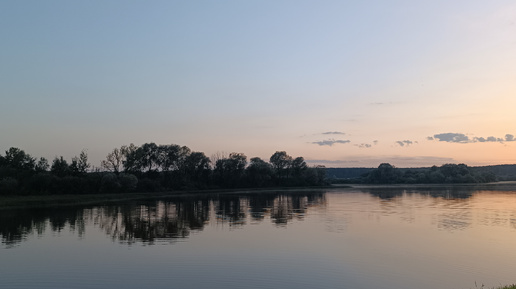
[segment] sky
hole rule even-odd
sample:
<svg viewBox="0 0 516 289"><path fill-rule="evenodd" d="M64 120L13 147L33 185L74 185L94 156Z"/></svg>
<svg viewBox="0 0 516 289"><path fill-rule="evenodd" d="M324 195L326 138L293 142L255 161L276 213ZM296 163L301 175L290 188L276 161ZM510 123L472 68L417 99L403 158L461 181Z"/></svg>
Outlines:
<svg viewBox="0 0 516 289"><path fill-rule="evenodd" d="M133 1L5 0L0 2L0 153L15 146L36 157L54 158L61 155L69 160L85 149L93 166L97 166L113 148L134 143L180 144L210 156L218 152L238 152L268 160L275 151L285 151L293 157L302 156L310 164L331 167L375 167L384 162L400 167L412 167L464 163L472 165L516 164L516 1L470 1L301 1Z"/></svg>

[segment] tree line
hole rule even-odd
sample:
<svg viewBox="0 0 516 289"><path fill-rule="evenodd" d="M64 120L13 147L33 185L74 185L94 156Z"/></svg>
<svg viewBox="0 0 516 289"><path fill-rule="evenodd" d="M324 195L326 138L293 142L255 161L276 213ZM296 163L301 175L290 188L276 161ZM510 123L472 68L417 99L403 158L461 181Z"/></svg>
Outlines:
<svg viewBox="0 0 516 289"><path fill-rule="evenodd" d="M246 154L240 153L218 153L209 158L202 152L191 151L188 147L174 144L166 145L158 145L154 143L146 143L140 146L132 144L113 149L101 163L100 167L93 168L88 161L88 155L84 150L69 162L61 156L55 157L51 163L43 157L37 159L18 148L9 148L0 158L0 194L8 195L25 194L115 193L122 193L135 191L146 192L192 189L256 188L282 186L316 186L325 184L325 168L321 166L309 167L302 157L292 157L284 151L276 151L267 161L255 156L248 161Z"/></svg>
<svg viewBox="0 0 516 289"><path fill-rule="evenodd" d="M358 179L349 180L348 182L356 183L379 184L423 184L464 183L481 183L494 182L497 180L496 175L489 171L476 171L464 164L445 164L439 167L433 165L431 168L409 169L403 169L397 168L388 163L382 163L376 169L364 174Z"/></svg>

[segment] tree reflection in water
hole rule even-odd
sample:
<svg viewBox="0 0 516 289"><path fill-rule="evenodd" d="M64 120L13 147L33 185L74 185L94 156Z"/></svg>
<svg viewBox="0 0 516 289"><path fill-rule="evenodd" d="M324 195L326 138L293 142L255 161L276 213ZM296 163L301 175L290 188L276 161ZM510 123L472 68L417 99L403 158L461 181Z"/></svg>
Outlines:
<svg viewBox="0 0 516 289"><path fill-rule="evenodd" d="M0 210L0 240L8 247L12 247L29 236L34 235L42 236L48 226L54 232L60 232L68 226L70 231L76 232L80 238L85 234L85 225L84 211L73 207L63 207L58 210L54 208L30 208L20 209Z"/></svg>
<svg viewBox="0 0 516 289"><path fill-rule="evenodd" d="M471 226L473 223L472 209L470 199L474 194L478 192L477 188L471 187L449 186L425 187L421 186L416 189L408 189L392 187L390 188L376 188L368 189L367 192L373 196L378 197L381 201L382 213L387 214L400 215L402 220L410 223L414 222L414 209L419 208L410 203L406 204L401 200L406 200L412 196L417 196L422 206L428 206L435 209L437 227L442 230L451 231L463 230ZM424 204L423 199L431 201L431 204Z"/></svg>
<svg viewBox="0 0 516 289"><path fill-rule="evenodd" d="M393 187L389 188L365 188L360 194L368 197L357 203L355 198L357 191L339 191L330 197L323 191L283 192L237 194L236 193L195 195L172 197L162 200L134 201L108 205L48 208L25 208L0 210L0 241L7 247L12 247L31 236L42 236L49 230L53 232L70 231L81 237L85 236L87 228L99 228L114 241L129 244L139 242L146 244L153 244L157 242L175 242L203 229L210 223L228 225L230 229L240 228L249 223L258 223L269 221L276 226L286 226L294 220L303 220L313 207L327 209L327 198L338 198L331 209L346 214L358 214L365 213L379 218L397 217L403 222L413 223L423 219L429 219L438 229L448 231L465 230L475 224L490 226L509 226L516 229L516 212L503 205L515 198L514 191L482 191L471 188L442 187L428 188L419 187L410 189ZM345 192L353 192L348 197Z"/></svg>
<svg viewBox="0 0 516 289"><path fill-rule="evenodd" d="M162 201L129 202L117 205L47 208L31 208L4 210L0 210L0 236L2 243L9 247L17 244L33 234L43 235L47 228L54 232L59 232L67 228L71 231L78 233L79 237L84 236L86 225L93 225L104 231L112 240L130 244L136 242L142 242L148 244L153 244L157 241L175 242L179 239L188 237L192 231L201 231L209 222L211 218L216 218L215 222L237 226L245 225L248 219L260 222L269 217L277 225L285 225L294 218L302 219L310 206L325 206L325 192L315 192L267 193L238 195L230 194L208 195L172 198Z"/></svg>

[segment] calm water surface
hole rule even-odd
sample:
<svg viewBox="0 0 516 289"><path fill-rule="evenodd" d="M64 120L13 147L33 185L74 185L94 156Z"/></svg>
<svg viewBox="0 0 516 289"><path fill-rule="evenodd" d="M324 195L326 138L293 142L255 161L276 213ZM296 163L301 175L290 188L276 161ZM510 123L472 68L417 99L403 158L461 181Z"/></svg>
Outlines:
<svg viewBox="0 0 516 289"><path fill-rule="evenodd" d="M475 288L475 283L487 287L516 282L516 190L482 190L463 187L435 187L423 189L386 188L336 189L320 191L279 192L258 194L222 194L92 206L0 210L0 288L308 288L347 288L418 289Z"/></svg>

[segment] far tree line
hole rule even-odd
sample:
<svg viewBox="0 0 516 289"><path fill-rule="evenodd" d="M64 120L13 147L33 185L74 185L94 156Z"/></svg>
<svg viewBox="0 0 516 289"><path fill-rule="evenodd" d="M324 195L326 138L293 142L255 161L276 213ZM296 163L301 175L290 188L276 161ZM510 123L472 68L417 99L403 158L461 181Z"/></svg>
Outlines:
<svg viewBox="0 0 516 289"><path fill-rule="evenodd" d="M497 181L497 177L494 173L485 170L481 171L475 170L464 164L445 164L439 167L435 166L428 168L418 168L414 169L398 168L388 163L382 163L377 168L370 171L357 178L349 179L330 179L329 181L333 183L355 183L378 184L435 184L458 183L484 183Z"/></svg>
<svg viewBox="0 0 516 289"><path fill-rule="evenodd" d="M109 152L99 168L93 168L88 161L88 155L84 150L69 162L61 156L55 157L51 163L43 157L37 159L18 148L11 148L0 156L0 194L62 194L85 193L120 193L136 191L147 192L172 190L199 189L254 188L284 186L319 186L325 184L325 168L321 166L309 167L302 157L292 157L284 151L276 151L267 161L255 156L248 161L246 154L240 153L218 153L209 158L202 152L191 151L188 147L174 144L168 145L158 145L154 143L146 143L140 146L124 145Z"/></svg>

